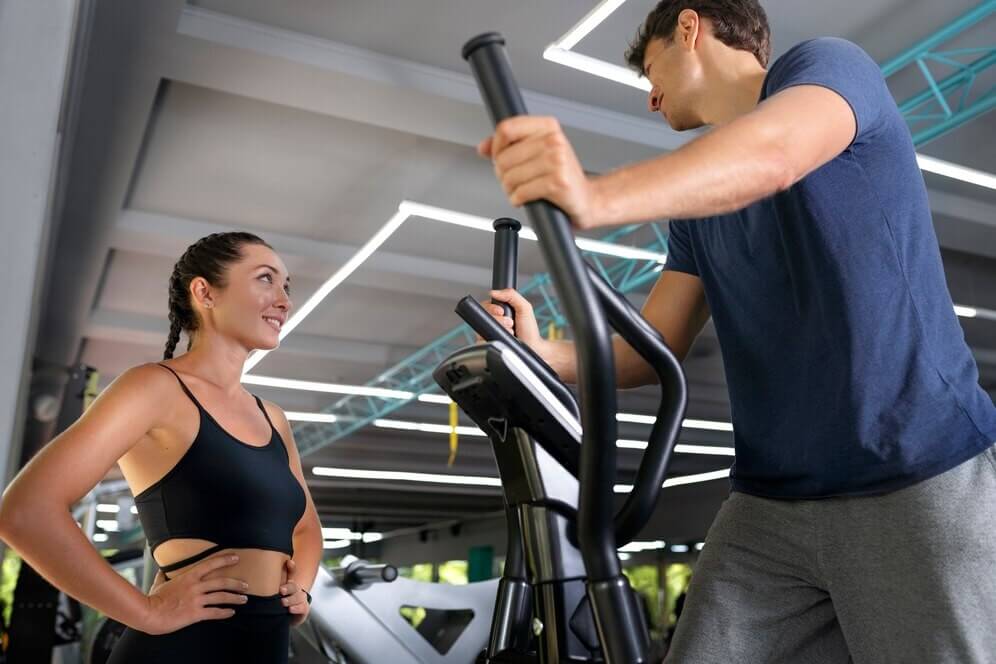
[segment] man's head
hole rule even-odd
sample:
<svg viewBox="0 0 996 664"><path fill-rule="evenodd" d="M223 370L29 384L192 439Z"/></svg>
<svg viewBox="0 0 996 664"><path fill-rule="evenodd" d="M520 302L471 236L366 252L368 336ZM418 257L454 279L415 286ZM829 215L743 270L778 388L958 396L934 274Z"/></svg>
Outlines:
<svg viewBox="0 0 996 664"><path fill-rule="evenodd" d="M626 53L627 63L635 70L648 78L653 85L649 100L650 110L661 113L675 130L691 129L704 125L703 109L715 86L725 76L732 61L745 59L766 69L770 55L770 33L765 12L757 0L662 0L650 13Z"/></svg>

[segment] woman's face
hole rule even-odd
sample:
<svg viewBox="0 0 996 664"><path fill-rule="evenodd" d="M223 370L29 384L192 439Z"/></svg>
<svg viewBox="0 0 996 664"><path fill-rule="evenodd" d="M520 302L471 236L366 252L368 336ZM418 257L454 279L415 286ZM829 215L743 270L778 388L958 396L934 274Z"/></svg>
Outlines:
<svg viewBox="0 0 996 664"><path fill-rule="evenodd" d="M290 278L283 262L273 250L263 245L247 244L242 247L243 259L229 266L226 287L215 293L210 310L214 325L219 332L237 339L248 349L272 349L278 347L280 330L286 322L293 305L290 296Z"/></svg>

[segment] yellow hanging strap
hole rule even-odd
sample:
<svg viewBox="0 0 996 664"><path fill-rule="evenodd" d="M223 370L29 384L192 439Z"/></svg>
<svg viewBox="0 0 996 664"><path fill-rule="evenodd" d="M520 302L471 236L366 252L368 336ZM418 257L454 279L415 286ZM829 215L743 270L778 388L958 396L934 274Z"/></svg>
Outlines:
<svg viewBox="0 0 996 664"><path fill-rule="evenodd" d="M458 448L458 437L457 428L459 420L459 411L456 403L450 400L449 407L450 440L449 441L450 453L448 462L448 466L452 467L456 459Z"/></svg>
<svg viewBox="0 0 996 664"><path fill-rule="evenodd" d="M92 403L95 400L99 393L98 387L100 375L98 371L94 370L89 374L85 388L84 395L83 408L84 412Z"/></svg>
<svg viewBox="0 0 996 664"><path fill-rule="evenodd" d="M548 340L558 340L563 338L563 332L562 328L558 328L555 323L551 321L548 326L547 335Z"/></svg>

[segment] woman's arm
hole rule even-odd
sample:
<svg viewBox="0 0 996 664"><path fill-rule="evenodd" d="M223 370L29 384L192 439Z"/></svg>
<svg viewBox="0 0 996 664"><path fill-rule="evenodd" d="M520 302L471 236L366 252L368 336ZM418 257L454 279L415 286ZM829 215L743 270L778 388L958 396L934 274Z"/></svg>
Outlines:
<svg viewBox="0 0 996 664"><path fill-rule="evenodd" d="M83 533L70 513L71 506L87 494L107 473L147 432L160 424L162 404L169 403L171 385L165 372L149 364L126 371L106 389L76 422L42 449L20 472L6 489L0 501L0 537L52 584L78 600L129 626L141 629L149 619L150 603L144 594L115 571L102 557Z"/></svg>
<svg viewBox="0 0 996 664"><path fill-rule="evenodd" d="M287 599L292 613L307 612L307 603L300 608L302 597L295 598L296 590L310 590L314 583L323 552L323 540L320 520L304 476L300 458L290 425L282 409L270 402L266 402L267 409L287 448L290 468L303 489L306 500L305 510L293 532L293 540L294 554L287 568L288 572L287 581L281 589L281 593L290 595ZM291 581L295 587L288 589L295 592L285 593L284 590Z"/></svg>

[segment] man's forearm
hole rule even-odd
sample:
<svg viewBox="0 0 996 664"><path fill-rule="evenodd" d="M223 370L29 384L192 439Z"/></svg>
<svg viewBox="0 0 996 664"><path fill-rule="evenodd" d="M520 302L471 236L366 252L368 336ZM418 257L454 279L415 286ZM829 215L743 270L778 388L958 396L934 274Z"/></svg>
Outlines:
<svg viewBox="0 0 996 664"><path fill-rule="evenodd" d="M612 341L617 388L624 389L637 387L654 382L655 377L649 365L618 335L613 335ZM577 384L577 364L575 342L568 340L546 341L541 354L544 359L565 383Z"/></svg>
<svg viewBox="0 0 996 664"><path fill-rule="evenodd" d="M597 225L616 225L660 219L705 217L741 209L754 202L790 186L795 175L777 134L763 121L748 115L704 135L673 152L654 159L623 168L592 180L596 204L593 222Z"/></svg>

